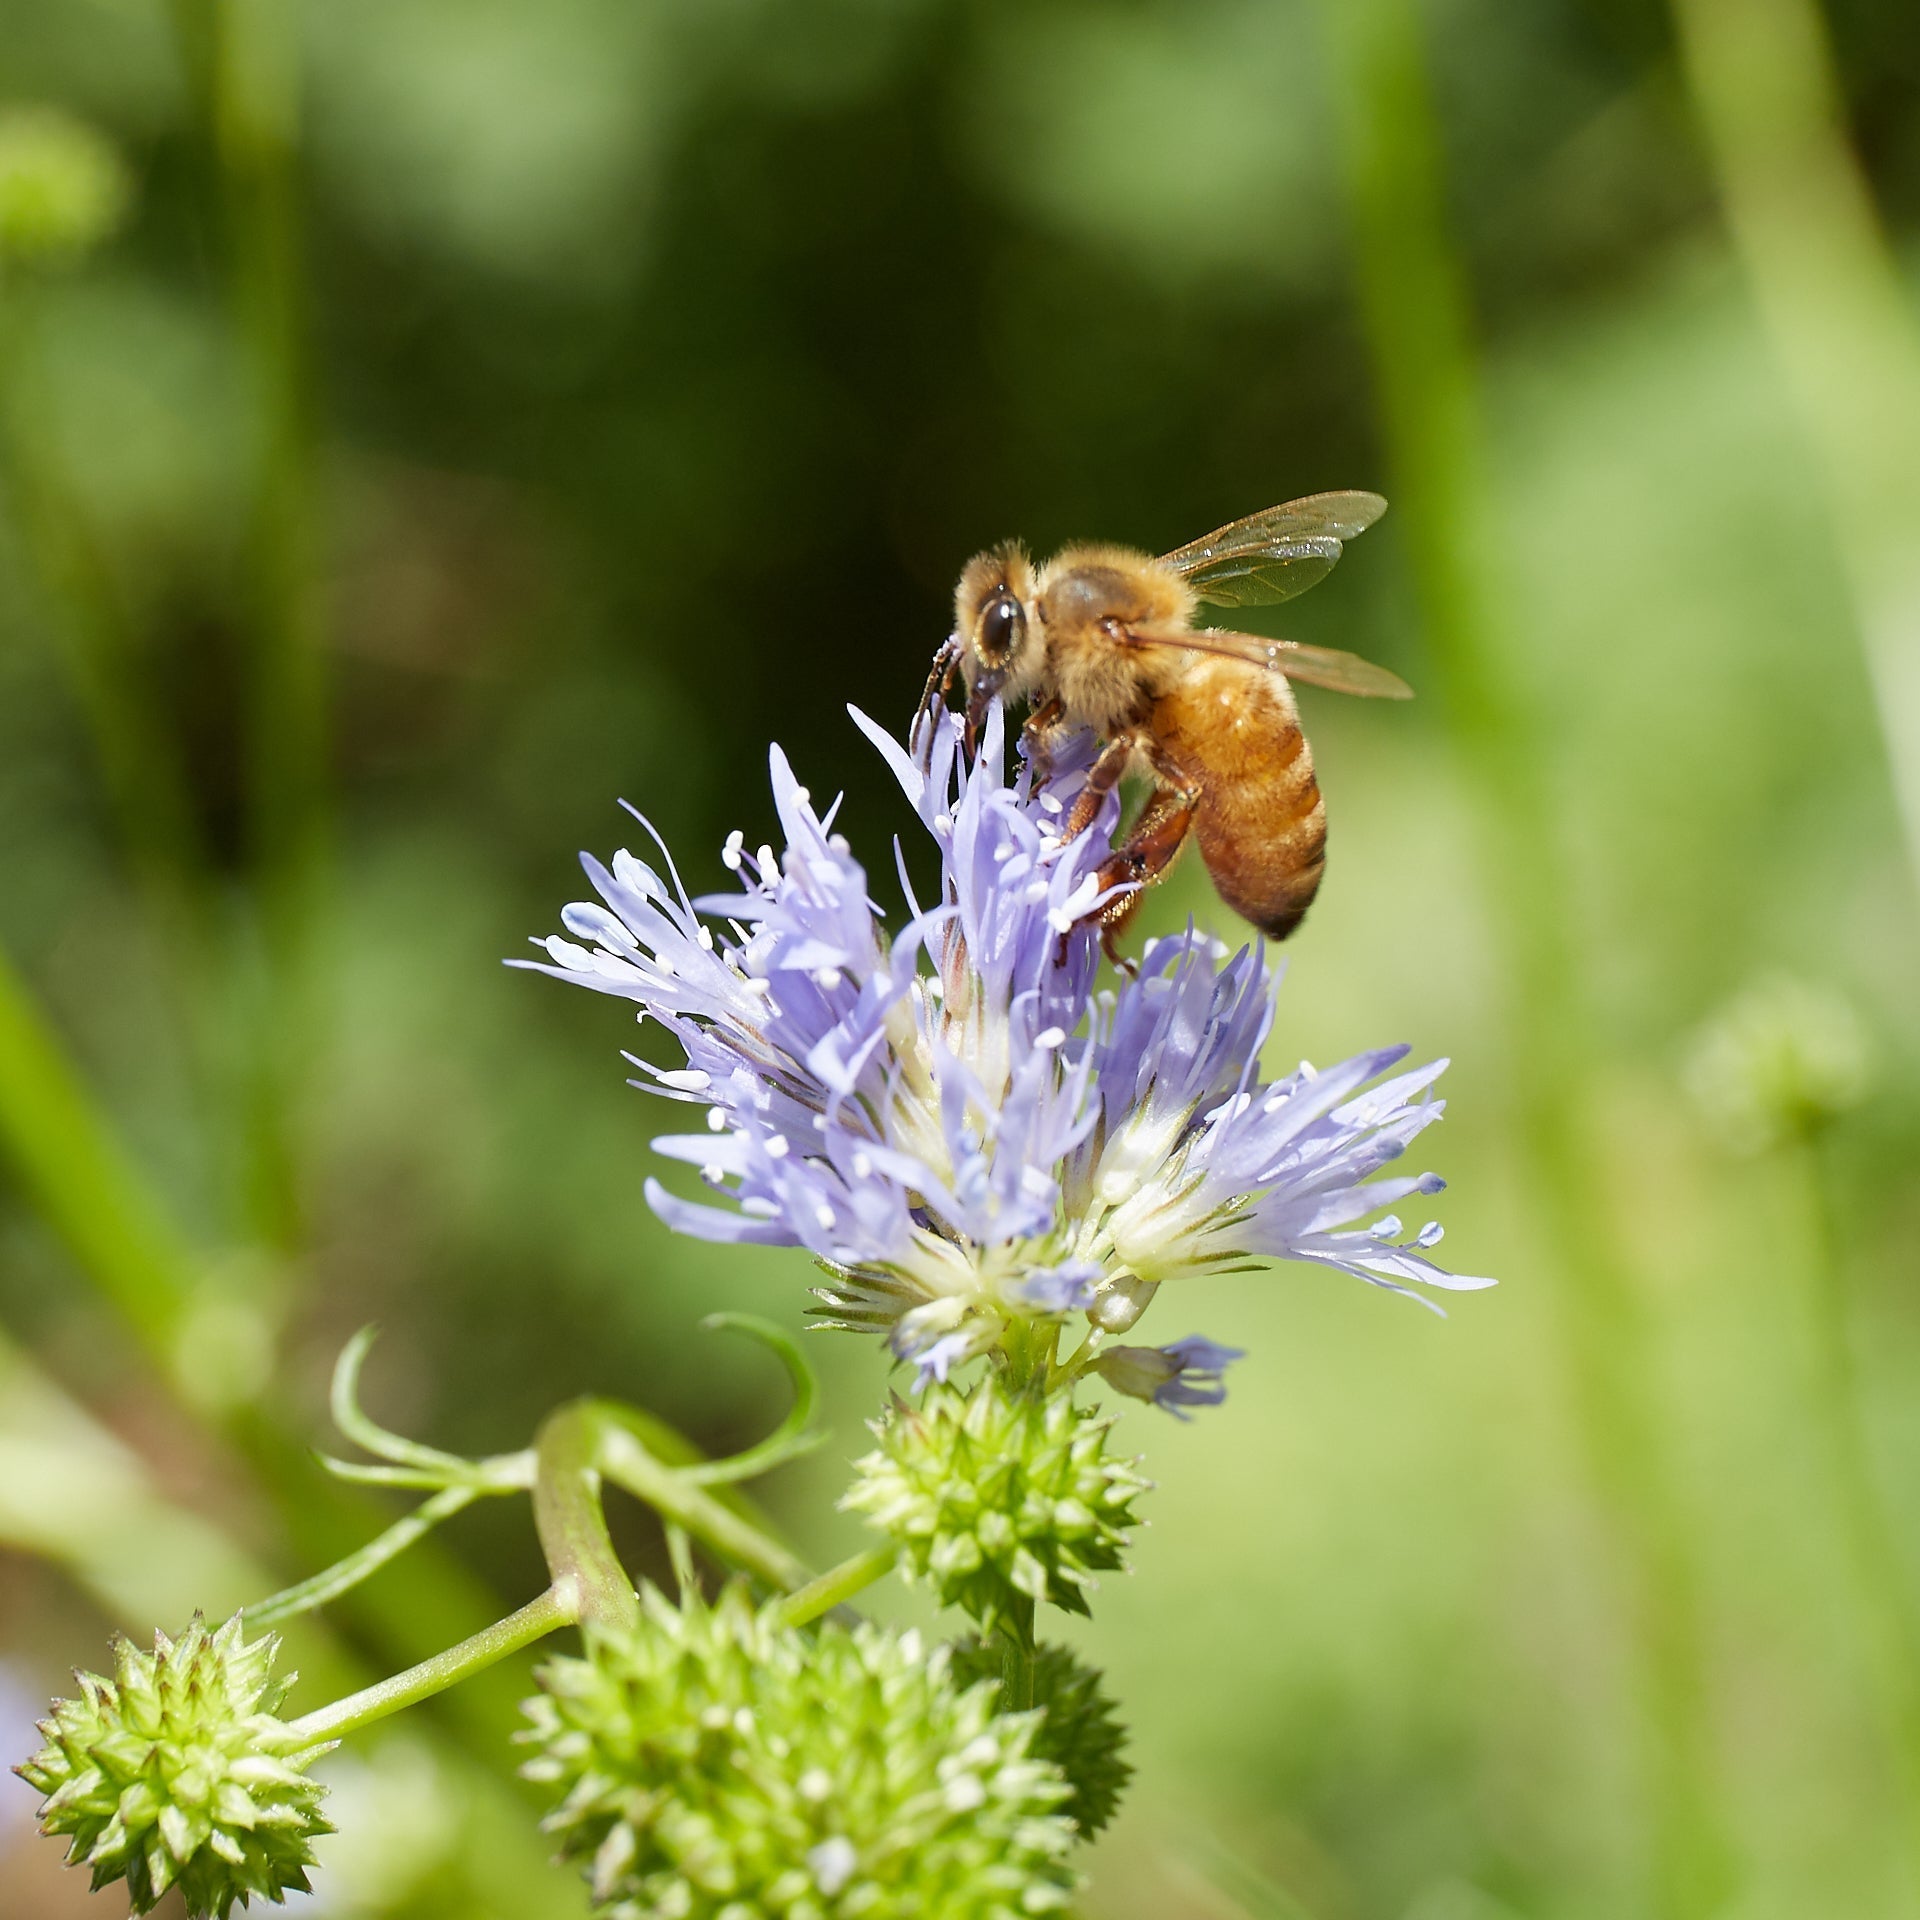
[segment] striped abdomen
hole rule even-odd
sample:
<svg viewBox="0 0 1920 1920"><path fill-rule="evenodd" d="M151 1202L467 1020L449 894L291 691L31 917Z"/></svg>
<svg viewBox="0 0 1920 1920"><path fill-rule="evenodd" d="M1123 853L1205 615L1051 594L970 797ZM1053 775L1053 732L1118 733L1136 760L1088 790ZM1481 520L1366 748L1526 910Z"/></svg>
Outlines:
<svg viewBox="0 0 1920 1920"><path fill-rule="evenodd" d="M1203 655L1155 705L1151 730L1167 771L1198 792L1193 827L1203 858L1223 900L1267 936L1282 940L1300 923L1318 888L1325 864L1325 812L1293 696L1283 676L1245 661Z"/></svg>

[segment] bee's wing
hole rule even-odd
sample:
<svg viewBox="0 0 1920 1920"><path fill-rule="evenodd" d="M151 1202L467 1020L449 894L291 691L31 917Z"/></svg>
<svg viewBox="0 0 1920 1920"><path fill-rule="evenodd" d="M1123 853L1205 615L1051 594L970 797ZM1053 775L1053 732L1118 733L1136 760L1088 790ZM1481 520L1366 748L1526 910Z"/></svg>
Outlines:
<svg viewBox="0 0 1920 1920"><path fill-rule="evenodd" d="M1279 673L1289 679L1360 697L1406 699L1413 697L1413 691L1400 677L1388 670L1345 651L1222 629L1196 629L1177 636L1134 636L1136 641L1235 658Z"/></svg>
<svg viewBox="0 0 1920 1920"><path fill-rule="evenodd" d="M1387 504L1378 494L1340 490L1306 497L1237 520L1161 557L1161 563L1185 578L1202 600L1226 606L1272 603L1292 598L1323 579L1340 557L1343 542L1360 534L1383 514Z"/></svg>

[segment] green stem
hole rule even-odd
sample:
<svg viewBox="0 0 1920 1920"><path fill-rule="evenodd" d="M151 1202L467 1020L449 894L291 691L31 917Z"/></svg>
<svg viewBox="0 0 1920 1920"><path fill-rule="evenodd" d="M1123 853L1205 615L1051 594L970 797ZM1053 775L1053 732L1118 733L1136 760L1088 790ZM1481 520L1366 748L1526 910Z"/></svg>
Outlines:
<svg viewBox="0 0 1920 1920"><path fill-rule="evenodd" d="M372 1575L446 1518L457 1513L479 1496L481 1489L470 1484L444 1488L363 1548L316 1575L245 1609L249 1628L263 1628L323 1606Z"/></svg>
<svg viewBox="0 0 1920 1920"><path fill-rule="evenodd" d="M26 1195L150 1352L157 1356L175 1387L185 1386L179 1340L203 1277L198 1263L142 1176L107 1129L25 982L6 955L0 952L0 1142Z"/></svg>
<svg viewBox="0 0 1920 1920"><path fill-rule="evenodd" d="M258 938L254 980L242 980L248 1077L241 1128L247 1201L254 1231L270 1245L287 1249L301 1237L291 1117L300 1062L316 1027L312 940L327 859L326 688L317 534L312 379L306 335L297 172L297 33L288 0L173 0L174 24L223 216L233 317L254 440L246 555L251 603L244 748Z"/></svg>
<svg viewBox="0 0 1920 1920"><path fill-rule="evenodd" d="M1905 1838L1915 1867L1920 1869L1920 1621L1894 1527L1878 1487L1863 1419L1828 1166L1818 1139L1802 1138L1792 1146L1806 1223L1807 1266L1811 1283L1810 1317L1815 1353L1815 1402L1836 1512L1848 1538L1874 1671L1874 1696L1898 1762L1905 1799Z"/></svg>
<svg viewBox="0 0 1920 1920"><path fill-rule="evenodd" d="M1810 450L1853 605L1912 871L1920 880L1920 456L1920 332L1901 267L1874 205L1871 184L1847 138L1845 92L1818 0L1671 0L1683 71L1739 255Z"/></svg>
<svg viewBox="0 0 1920 1920"><path fill-rule="evenodd" d="M9 505L47 605L49 624L90 730L99 766L131 866L160 933L179 942L198 970L208 966L219 935L207 889L205 852L183 766L137 670L137 639L82 500L70 480L45 413L37 290L15 275L0 290L0 466L4 467Z"/></svg>
<svg viewBox="0 0 1920 1920"><path fill-rule="evenodd" d="M1590 1029L1539 729L1515 691L1497 645L1504 613L1485 558L1490 546L1477 378L1465 278L1446 226L1443 158L1413 0L1321 0L1342 117L1363 314L1398 507L1445 719L1482 817L1480 838L1511 1003L1517 1131L1552 1243L1564 1261L1562 1344L1593 1478L1628 1590L1647 1747L1646 1822L1654 1837L1658 1912L1677 1920L1714 1911L1727 1889L1731 1853L1707 1721L1701 1624L1686 1530L1669 1478L1658 1420L1648 1396L1651 1335L1624 1256L1581 1107L1592 1069L1582 1036Z"/></svg>
<svg viewBox="0 0 1920 1920"><path fill-rule="evenodd" d="M654 1508L664 1519L680 1526L723 1561L747 1571L777 1589L790 1593L807 1585L812 1575L806 1565L762 1528L699 1486L689 1484L649 1449L628 1410L610 1401L575 1403L583 1415L590 1413L596 1428L597 1450L594 1456L599 1472Z"/></svg>
<svg viewBox="0 0 1920 1920"><path fill-rule="evenodd" d="M1035 1604L1031 1597L1020 1595L1003 1619L997 1633L1002 1657L1001 1706L1007 1712L1023 1712L1032 1709L1035 1699Z"/></svg>
<svg viewBox="0 0 1920 1920"><path fill-rule="evenodd" d="M558 1582L530 1604L455 1646L405 1671L292 1722L293 1732L311 1743L336 1740L442 1691L579 1618L572 1594L563 1592Z"/></svg>
<svg viewBox="0 0 1920 1920"><path fill-rule="evenodd" d="M886 1545L852 1557L789 1594L776 1610L779 1618L789 1626L802 1626L825 1614L888 1573L897 1562L898 1548Z"/></svg>
<svg viewBox="0 0 1920 1920"><path fill-rule="evenodd" d="M625 1632L638 1627L640 1612L634 1589L614 1550L602 1506L598 1462L601 1421L597 1404L580 1400L563 1407L547 1418L535 1439L536 1469L533 1497L536 1525L557 1592L564 1596L578 1621Z"/></svg>

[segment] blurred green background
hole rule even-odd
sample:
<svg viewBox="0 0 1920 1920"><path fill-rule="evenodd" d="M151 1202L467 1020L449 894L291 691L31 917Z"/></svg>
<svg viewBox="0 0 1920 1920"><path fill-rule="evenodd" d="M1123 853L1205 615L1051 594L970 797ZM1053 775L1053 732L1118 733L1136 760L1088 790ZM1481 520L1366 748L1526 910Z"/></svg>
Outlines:
<svg viewBox="0 0 1920 1920"><path fill-rule="evenodd" d="M720 1304L802 1321L804 1260L673 1241L640 1198L659 1112L623 1085L620 1009L499 967L582 889L570 853L630 839L621 795L656 821L700 891L728 829L770 830L763 755L777 736L892 898L887 838L911 822L843 704L904 724L966 555L1005 534L1173 545L1241 512L1326 486L1378 486L1395 508L1320 591L1267 626L1387 662L1422 692L1410 709L1303 696L1332 820L1330 877L1288 960L1272 1067L1400 1039L1456 1059L1424 1160L1449 1176L1447 1258L1504 1283L1439 1319L1305 1267L1194 1285L1151 1323L1247 1346L1227 1407L1184 1428L1141 1408L1123 1426L1161 1486L1135 1560L1081 1638L1132 1712L1140 1776L1084 1906L1106 1920L1525 1920L1920 1913L1920 342L1909 248L1920 235L1920 15L1892 0L1124 0L3 0L0 74L0 1760L26 1754L35 1707L106 1640L250 1599L366 1538L392 1510L321 1479L327 1368L350 1331L380 1321L368 1401L387 1424L468 1451L520 1446L545 1407L588 1388L641 1400L714 1449L764 1432L785 1401L771 1360L695 1326ZM335 1763L337 1838L312 1909L343 1920L579 1916L585 1897L546 1866L504 1744L524 1667L410 1715ZM525 1509L500 1502L293 1639L314 1700L466 1632L541 1583ZM767 1493L822 1564L858 1538L830 1506L884 1384L875 1350L822 1336L837 1442ZM28 1791L0 1791L0 1914L113 1915L31 1835ZM1148 910L1238 933L1190 862ZM619 1512L636 1565L659 1564L645 1519Z"/></svg>

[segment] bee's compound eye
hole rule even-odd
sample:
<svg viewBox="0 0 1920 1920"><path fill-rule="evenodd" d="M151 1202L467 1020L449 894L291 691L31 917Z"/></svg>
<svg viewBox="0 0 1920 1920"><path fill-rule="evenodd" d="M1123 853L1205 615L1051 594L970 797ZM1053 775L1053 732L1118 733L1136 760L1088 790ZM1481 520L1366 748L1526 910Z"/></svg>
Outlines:
<svg viewBox="0 0 1920 1920"><path fill-rule="evenodd" d="M994 666L1004 664L1018 647L1025 634L1026 616L1020 601L1007 588L1001 587L983 605L976 629L976 646L983 659Z"/></svg>

